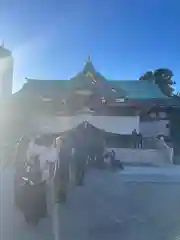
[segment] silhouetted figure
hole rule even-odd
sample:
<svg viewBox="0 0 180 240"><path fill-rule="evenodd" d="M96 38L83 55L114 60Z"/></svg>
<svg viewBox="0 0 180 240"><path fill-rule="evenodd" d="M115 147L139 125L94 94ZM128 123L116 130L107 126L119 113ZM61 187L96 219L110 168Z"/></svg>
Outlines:
<svg viewBox="0 0 180 240"><path fill-rule="evenodd" d="M132 132L132 136L133 148L137 148L138 146L137 132L135 128Z"/></svg>
<svg viewBox="0 0 180 240"><path fill-rule="evenodd" d="M34 182L33 180L34 185L32 185L27 182L22 188L23 188L22 195L23 201L22 205L22 209L24 214L25 219L27 222L28 223L34 224L36 225L42 217L43 218L47 216L46 193L46 186L44 181L42 182Z"/></svg>
<svg viewBox="0 0 180 240"><path fill-rule="evenodd" d="M87 150L85 146L83 148L83 146L82 142L79 141L76 145L75 151L74 154L75 171L76 180L76 184L80 186L83 185L84 181L85 173L86 164L88 156L88 154Z"/></svg>
<svg viewBox="0 0 180 240"><path fill-rule="evenodd" d="M104 149L101 143L100 142L96 149L96 164L97 168L101 169L102 167L103 169L104 163Z"/></svg>
<svg viewBox="0 0 180 240"><path fill-rule="evenodd" d="M65 202L66 202L68 186L69 178L69 167L71 159L71 147L67 139L66 138L62 138L61 140L61 144L59 154L57 171L56 176L56 180L55 178L57 189L57 201L62 203Z"/></svg>
<svg viewBox="0 0 180 240"><path fill-rule="evenodd" d="M143 137L141 133L138 133L137 136L138 148L142 148L143 146Z"/></svg>
<svg viewBox="0 0 180 240"><path fill-rule="evenodd" d="M116 166L116 161L115 163L116 159L116 154L114 150L112 150L110 154L110 160L111 166L114 170Z"/></svg>
<svg viewBox="0 0 180 240"><path fill-rule="evenodd" d="M86 166L88 160L89 152L89 143L88 134L87 125L85 122L84 125L80 126L82 127L76 130L74 137L74 150L75 148L74 155L74 159L76 184L80 186L82 186L84 183L85 172Z"/></svg>
<svg viewBox="0 0 180 240"><path fill-rule="evenodd" d="M94 145L91 141L88 148L88 158L89 162L87 163L91 166L94 166L95 165L96 155L96 150Z"/></svg>
<svg viewBox="0 0 180 240"><path fill-rule="evenodd" d="M45 181L42 181L41 176L40 164L39 161L38 156L34 156L31 163L27 165L16 184L17 184L15 191L15 197L17 206L19 206L23 213L26 221L28 223L34 224L36 225L39 221L42 218L47 216L46 192L46 185Z"/></svg>

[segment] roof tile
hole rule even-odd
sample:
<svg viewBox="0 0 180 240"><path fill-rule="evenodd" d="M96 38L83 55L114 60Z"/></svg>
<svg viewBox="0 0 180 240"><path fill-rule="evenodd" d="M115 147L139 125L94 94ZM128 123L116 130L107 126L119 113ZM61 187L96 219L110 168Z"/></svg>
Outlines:
<svg viewBox="0 0 180 240"><path fill-rule="evenodd" d="M112 80L110 81L104 81L102 82L96 81L96 84L92 84L93 89L96 86L101 94L103 94L103 90L107 95L112 91L113 94L116 95L120 94L121 96L125 96L130 99L142 100L155 99L168 99L168 97L163 94L157 85L151 82L144 80L143 81L139 80ZM28 79L28 81L23 87L21 91L25 92L34 93L41 93L58 94L63 93L67 90L72 90L75 88L79 88L85 86L85 82L91 85L92 82L90 77L82 74L79 74L70 80L34 80ZM113 89L117 90L117 94L112 90Z"/></svg>
<svg viewBox="0 0 180 240"><path fill-rule="evenodd" d="M151 82L144 80L143 81L139 80L119 80L115 81L108 81L108 83L116 88L120 88L126 91L127 95L128 98L133 99L145 100L148 99L168 99L168 97L162 93L158 86L155 84Z"/></svg>

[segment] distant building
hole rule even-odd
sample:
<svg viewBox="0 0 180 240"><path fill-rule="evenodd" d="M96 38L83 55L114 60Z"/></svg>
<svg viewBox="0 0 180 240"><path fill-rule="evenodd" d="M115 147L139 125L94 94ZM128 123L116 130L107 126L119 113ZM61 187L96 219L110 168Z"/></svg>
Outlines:
<svg viewBox="0 0 180 240"><path fill-rule="evenodd" d="M10 119L13 119L13 124L23 132L24 131L43 133L60 133L70 129L85 121L107 133L107 141L113 143L118 142L122 136L127 138L132 132L135 129L146 137L161 135L168 137L170 133L169 113L176 105L172 97L168 97L163 94L155 83L144 80L113 80L107 79L100 73L96 71L90 57L82 70L69 80L46 80L26 79L27 81L23 86L21 90L12 95L11 108L12 110ZM4 88L9 93L13 82L9 80L9 86ZM13 69L11 64L10 70Z"/></svg>
<svg viewBox="0 0 180 240"><path fill-rule="evenodd" d="M0 45L0 98L4 98L8 97L12 94L13 76L13 68L14 62L12 54L12 52L4 47L4 45Z"/></svg>

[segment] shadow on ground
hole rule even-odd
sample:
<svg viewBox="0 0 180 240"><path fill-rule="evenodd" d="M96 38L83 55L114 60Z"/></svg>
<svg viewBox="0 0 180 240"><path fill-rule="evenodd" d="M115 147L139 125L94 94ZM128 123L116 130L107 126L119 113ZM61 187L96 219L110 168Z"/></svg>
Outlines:
<svg viewBox="0 0 180 240"><path fill-rule="evenodd" d="M168 183L170 184L152 183L147 183L125 182L122 174L116 172L100 171L89 171L87 175L84 187L71 188L69 192L69 198L66 206L59 206L59 229L60 239L66 240L83 239L89 240L110 239L117 240L121 239L132 240L154 240L158 239L168 240L177 239L176 236L180 235L180 184ZM13 192L12 180L6 181L13 172L6 169L1 175L1 203L1 228L3 231L1 233L2 240L17 240L21 239L30 240L44 239L51 240L53 239L51 224L49 219L42 221L36 230L28 228L24 222L21 214L15 209L12 198Z"/></svg>

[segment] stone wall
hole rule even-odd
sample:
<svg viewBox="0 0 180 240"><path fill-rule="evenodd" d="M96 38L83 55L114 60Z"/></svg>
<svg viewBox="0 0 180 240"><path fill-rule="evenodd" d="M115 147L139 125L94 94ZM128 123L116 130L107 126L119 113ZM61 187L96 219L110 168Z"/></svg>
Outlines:
<svg viewBox="0 0 180 240"><path fill-rule="evenodd" d="M147 164L156 166L160 166L172 164L172 156L168 155L167 152L161 149L136 149L118 148L109 148L108 151L110 151L113 149L115 150L116 154L116 159L122 161L123 163L134 164Z"/></svg>
<svg viewBox="0 0 180 240"><path fill-rule="evenodd" d="M164 159L168 159L166 160L172 163L173 163L173 161L174 149L168 146L164 140L164 139L162 136L160 139L156 138L155 140L158 148L162 153L164 157Z"/></svg>

